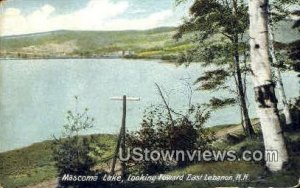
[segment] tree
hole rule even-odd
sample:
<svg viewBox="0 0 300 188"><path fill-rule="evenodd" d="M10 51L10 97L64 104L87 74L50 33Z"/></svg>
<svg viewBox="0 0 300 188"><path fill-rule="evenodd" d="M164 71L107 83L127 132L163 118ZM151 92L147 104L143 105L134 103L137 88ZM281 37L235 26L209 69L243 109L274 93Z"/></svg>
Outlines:
<svg viewBox="0 0 300 188"><path fill-rule="evenodd" d="M275 94L275 85L272 80L271 67L269 60L268 45L268 0L249 0L250 27L249 31L250 39L250 50L252 74L253 81L257 106L257 114L260 120L264 141L265 150L274 150L278 152L278 161L266 161L266 165L270 171L280 171L283 167L284 163L288 161L288 155L281 128L277 106L277 100Z"/></svg>
<svg viewBox="0 0 300 188"><path fill-rule="evenodd" d="M181 57L181 61L197 61L204 62L203 65L216 65L216 69L207 71L195 82L201 84L200 89L209 90L227 89L231 87L226 86L225 81L230 77L234 78L237 92L236 93L237 97L241 110L242 125L244 125L247 136L254 136L254 131L250 121L246 100L246 84L242 74L249 69L246 63L248 47L245 42L244 34L248 26L248 21L247 6L242 2L238 3L237 0L226 1L216 0L207 1L205 0L196 0L190 8L190 18L183 24L179 27L178 32L175 36L175 38L180 38L183 34L192 33L196 35L194 42L195 48L187 53L185 58ZM216 99L219 100L223 100L222 104L232 104L234 100L226 98L227 99ZM211 103L215 103L215 99L211 99ZM240 66L244 61L243 68ZM219 107L225 107L223 105ZM181 1L176 1L180 3Z"/></svg>
<svg viewBox="0 0 300 188"><path fill-rule="evenodd" d="M300 40L297 41L292 44L289 54L289 58L294 61L293 65L293 69L298 72L300 72ZM295 22L293 26L293 28L298 28L299 33L300 31L300 10L296 11L293 11L292 14L296 16L298 16L298 18ZM299 76L300 78L300 75L298 75Z"/></svg>
<svg viewBox="0 0 300 188"><path fill-rule="evenodd" d="M269 37L269 49L272 61L272 63L275 69L276 77L277 75L277 80L279 91L279 95L283 105L283 113L285 117L285 124L288 125L292 124L292 119L288 103L286 96L284 87L281 74L280 66L275 54L274 43L274 31L273 29L271 15L268 23Z"/></svg>
<svg viewBox="0 0 300 188"><path fill-rule="evenodd" d="M82 112L78 112L76 107L76 112L68 111L66 124L64 126L64 131L62 136L58 138L55 138L53 145L53 157L56 163L55 164L57 168L59 176L61 177L66 174L77 175L90 175L92 172L92 168L96 163L95 159L90 155L94 148L90 145L96 141L91 137L79 136L79 133L82 131L93 127L94 119L89 117L87 113L89 109L86 109ZM78 184L84 184L84 182L76 182L62 181L60 178L60 186L74 186ZM75 96L76 102L79 99Z"/></svg>
<svg viewBox="0 0 300 188"><path fill-rule="evenodd" d="M293 11L290 7L295 4L299 3L299 0L278 0L271 3L270 3L268 11L269 15L268 23L269 37L269 46L270 54L272 62L271 64L274 68L275 73L276 77L276 81L278 86L279 96L279 98L283 105L283 113L285 117L285 124L288 125L292 124L292 119L287 99L285 93L285 91L282 79L281 72L284 69L286 69L286 66L278 61L276 55L277 55L275 50L276 50L274 46L275 41L274 32L275 34L276 24L279 22L284 21L291 15L297 13L297 11ZM289 57L285 57L285 63ZM297 21L294 26L295 27L297 23Z"/></svg>

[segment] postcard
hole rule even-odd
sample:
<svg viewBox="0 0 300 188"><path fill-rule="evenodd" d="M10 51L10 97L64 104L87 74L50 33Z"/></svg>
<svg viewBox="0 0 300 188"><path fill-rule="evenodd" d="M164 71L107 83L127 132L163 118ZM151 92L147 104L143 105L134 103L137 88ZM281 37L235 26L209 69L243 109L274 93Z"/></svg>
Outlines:
<svg viewBox="0 0 300 188"><path fill-rule="evenodd" d="M146 187L300 187L300 44L300 1L234 0L142 0L0 0L0 188L24 187L29 188L43 188Z"/></svg>

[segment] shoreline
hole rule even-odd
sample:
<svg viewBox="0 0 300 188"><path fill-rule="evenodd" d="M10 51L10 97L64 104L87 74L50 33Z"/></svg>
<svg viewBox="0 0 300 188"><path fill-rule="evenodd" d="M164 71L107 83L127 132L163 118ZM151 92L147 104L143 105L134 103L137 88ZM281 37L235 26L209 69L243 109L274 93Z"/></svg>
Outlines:
<svg viewBox="0 0 300 188"><path fill-rule="evenodd" d="M143 57L144 58L134 57L127 57L109 56L104 56L102 57L49 57L45 58L41 57L36 57L18 58L12 58L0 57L0 61L3 60L56 60L73 59L108 59L115 59L132 60L154 60L165 61L169 61L173 63L176 63L176 59L167 59L152 57L147 58Z"/></svg>
<svg viewBox="0 0 300 188"><path fill-rule="evenodd" d="M16 148L3 151L0 151L0 155L3 154L10 153L8 152L13 152L21 150L25 150L36 145L45 144L43 143L52 142L55 140L53 139L44 139L46 140L37 141L27 145L18 147ZM96 133L92 134L88 134L78 135L82 137L97 136L118 136L115 134L105 133L101 133L95 134Z"/></svg>
<svg viewBox="0 0 300 188"><path fill-rule="evenodd" d="M206 127L206 129L211 129L216 132L216 136L218 137L222 137L227 134L231 132L238 131L242 128L241 127L239 123L235 124L225 124ZM53 141L53 139L44 139L46 140L37 141L25 146L21 146L16 148L3 151L0 151L0 154L4 154L8 152L13 152L15 151L27 149L35 145L37 145ZM95 136L117 136L117 134L107 133L95 133L91 134L85 134L79 135L85 137L97 135ZM256 121L255 119L254 121Z"/></svg>

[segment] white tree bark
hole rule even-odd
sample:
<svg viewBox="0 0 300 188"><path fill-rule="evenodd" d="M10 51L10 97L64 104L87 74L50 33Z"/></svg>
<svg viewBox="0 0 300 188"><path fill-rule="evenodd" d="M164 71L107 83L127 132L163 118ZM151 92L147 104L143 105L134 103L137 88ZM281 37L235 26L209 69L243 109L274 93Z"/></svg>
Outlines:
<svg viewBox="0 0 300 188"><path fill-rule="evenodd" d="M275 86L272 80L268 49L268 16L267 12L268 4L268 0L249 0L250 27L249 31L250 37L250 45L252 76L255 91L257 106L257 115L260 120L264 141L265 150L268 151L270 150L278 152L278 161L266 161L266 165L270 171L278 171L282 169L284 164L288 160L288 156L281 128L277 106L277 101L274 90Z"/></svg>
<svg viewBox="0 0 300 188"><path fill-rule="evenodd" d="M283 113L285 117L285 124L288 125L292 124L292 119L289 107L287 101L285 92L282 80L281 72L279 67L275 67L275 73L277 77L277 81L279 93L279 98L282 102L283 106ZM274 37L273 28L270 22L271 22L271 19L268 23L269 35L270 46L269 46L271 58L274 65L278 65L278 62L275 54L274 43Z"/></svg>

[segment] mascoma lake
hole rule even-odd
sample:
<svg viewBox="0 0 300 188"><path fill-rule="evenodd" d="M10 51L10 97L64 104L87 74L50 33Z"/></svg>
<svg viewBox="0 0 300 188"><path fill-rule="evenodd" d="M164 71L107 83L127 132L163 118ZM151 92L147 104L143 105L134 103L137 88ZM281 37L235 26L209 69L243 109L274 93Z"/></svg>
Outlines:
<svg viewBox="0 0 300 188"><path fill-rule="evenodd" d="M122 101L109 100L111 97L124 95L141 98L141 101L131 101L127 103L127 130L136 130L140 125L144 111L148 106L162 103L155 84L158 83L168 95L168 101L170 106L179 111L185 109L189 103L190 85L193 89L192 96L192 103L206 103L212 96L221 97L231 96L233 95L223 90L217 92L203 91L196 91L197 85L192 85L205 69L195 62L189 66L176 66L170 63L165 63L158 60L136 60L114 59L50 59L48 60L0 60L0 152L27 146L33 143L48 139L52 139L52 135L60 135L66 118L67 110L75 110L75 103L74 96L78 96L79 100L78 109L88 108L90 116L95 118L95 127L82 134L103 133L118 133L120 128L122 113ZM238 123L240 119L240 113L237 105L214 112L205 126L212 126L221 124ZM294 72L285 72L282 76L288 98L299 96L298 75ZM254 94L251 84L247 90L249 103L254 104ZM250 118L255 118L255 105L249 105ZM234 81L229 79L228 84L234 88Z"/></svg>

